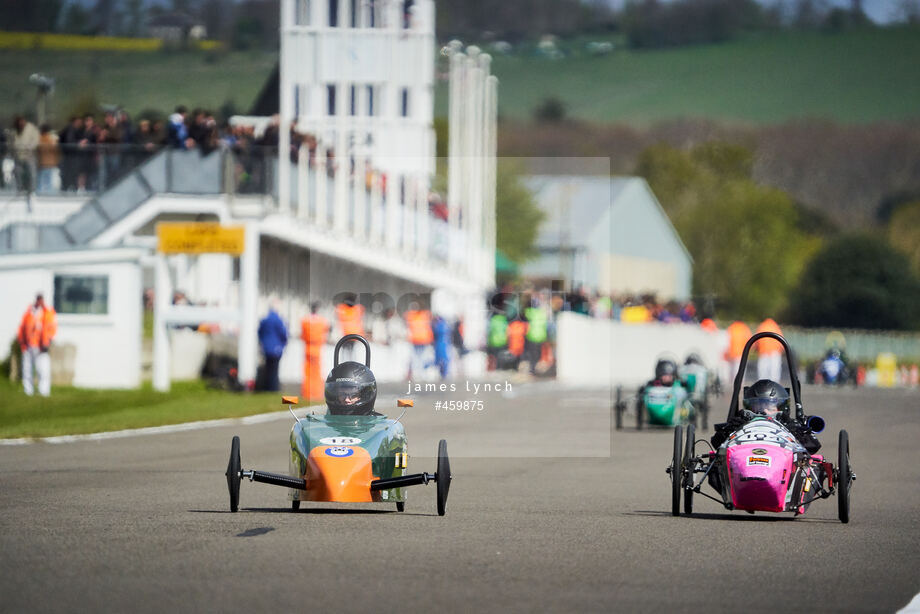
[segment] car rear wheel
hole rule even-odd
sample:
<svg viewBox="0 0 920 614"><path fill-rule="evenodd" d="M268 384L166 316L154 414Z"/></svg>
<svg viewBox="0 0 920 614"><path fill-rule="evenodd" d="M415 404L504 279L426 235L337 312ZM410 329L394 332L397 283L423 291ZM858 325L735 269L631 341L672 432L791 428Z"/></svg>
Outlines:
<svg viewBox="0 0 920 614"><path fill-rule="evenodd" d="M240 439L237 435L232 438L230 456L226 473L225 472L230 499L230 512L237 512L239 505L239 497L241 477Z"/></svg>
<svg viewBox="0 0 920 614"><path fill-rule="evenodd" d="M404 512L405 508L405 502L397 502L396 505L397 512Z"/></svg>
<svg viewBox="0 0 920 614"><path fill-rule="evenodd" d="M292 500L291 505L291 511L294 512L298 511L302 502L299 500Z"/></svg>
<svg viewBox="0 0 920 614"><path fill-rule="evenodd" d="M640 397L640 399L636 401L636 410L637 430L643 430L645 407L643 402Z"/></svg>
<svg viewBox="0 0 920 614"><path fill-rule="evenodd" d="M683 453L683 460L681 470L681 478L684 501L684 513L688 515L692 514L693 498L693 492L687 487L692 487L693 479L691 460L694 455L695 443L695 427L692 423L687 429L686 442Z"/></svg>
<svg viewBox="0 0 920 614"><path fill-rule="evenodd" d="M850 514L850 489L853 477L850 466L848 434L846 430L839 431L838 446L838 484L837 488L838 510L838 514L839 520L843 523L848 523Z"/></svg>
<svg viewBox="0 0 920 614"><path fill-rule="evenodd" d="M618 430L622 429L622 418L624 407L622 400L622 388L617 386L615 397L614 406L615 428Z"/></svg>
<svg viewBox="0 0 920 614"><path fill-rule="evenodd" d="M674 430L673 455L670 476L671 480L672 502L672 516L678 516L680 512L680 501L682 481L681 469L682 459L682 444L683 426L677 425Z"/></svg>

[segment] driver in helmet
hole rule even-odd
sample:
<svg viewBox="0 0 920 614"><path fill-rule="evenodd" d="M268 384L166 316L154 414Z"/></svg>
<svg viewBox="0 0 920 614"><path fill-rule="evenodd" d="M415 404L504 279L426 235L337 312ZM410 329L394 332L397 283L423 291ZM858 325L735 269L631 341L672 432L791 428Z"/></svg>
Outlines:
<svg viewBox="0 0 920 614"><path fill-rule="evenodd" d="M325 383L325 399L329 414L336 415L381 415L373 411L377 393L376 377L368 367L360 363L352 361L348 361L339 364L330 371Z"/></svg>
<svg viewBox="0 0 920 614"><path fill-rule="evenodd" d="M680 390L678 393L681 402L687 398L688 392L684 387L684 383L678 376L678 367L675 361L668 359L661 359L656 363L655 372L655 377L642 386L638 392L638 396L641 398L649 387L659 386L670 388L677 386Z"/></svg>
<svg viewBox="0 0 920 614"><path fill-rule="evenodd" d="M715 433L711 441L716 449L735 431L752 419L764 418L778 422L787 428L794 435L810 454L816 453L822 447L814 434L807 426L801 424L791 415L789 390L772 380L762 379L743 389L743 406L747 414L733 416L728 422L715 425Z"/></svg>
<svg viewBox="0 0 920 614"><path fill-rule="evenodd" d="M652 386L661 386L670 387L674 385L675 381L679 382L678 375L678 366L673 360L667 359L662 359L657 362L655 369L655 378L647 383L645 387Z"/></svg>

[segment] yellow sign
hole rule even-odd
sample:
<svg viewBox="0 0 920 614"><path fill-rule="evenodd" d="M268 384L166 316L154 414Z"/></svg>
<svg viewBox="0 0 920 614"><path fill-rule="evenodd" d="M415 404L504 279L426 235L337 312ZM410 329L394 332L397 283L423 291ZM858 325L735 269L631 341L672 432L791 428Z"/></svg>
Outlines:
<svg viewBox="0 0 920 614"><path fill-rule="evenodd" d="M218 223L206 222L159 222L156 227L158 242L158 252L169 254L185 254L218 253L241 255L244 250L244 226L222 226Z"/></svg>

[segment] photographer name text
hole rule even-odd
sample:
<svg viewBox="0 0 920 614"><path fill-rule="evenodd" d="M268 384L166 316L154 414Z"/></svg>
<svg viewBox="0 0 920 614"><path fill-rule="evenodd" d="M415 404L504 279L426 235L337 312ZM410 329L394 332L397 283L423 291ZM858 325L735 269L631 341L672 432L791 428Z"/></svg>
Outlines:
<svg viewBox="0 0 920 614"><path fill-rule="evenodd" d="M512 386L510 382L506 381L498 383L479 383L467 381L463 382L464 390L474 395L490 392L512 392ZM409 380L406 394L410 394L424 392L457 392L459 388L457 383L414 383Z"/></svg>

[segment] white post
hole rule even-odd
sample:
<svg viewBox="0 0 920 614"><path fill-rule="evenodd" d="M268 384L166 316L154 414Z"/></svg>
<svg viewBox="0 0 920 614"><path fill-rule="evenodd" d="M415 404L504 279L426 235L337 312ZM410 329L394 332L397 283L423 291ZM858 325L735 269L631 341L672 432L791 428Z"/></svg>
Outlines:
<svg viewBox="0 0 920 614"><path fill-rule="evenodd" d="M382 244L383 226L383 219L384 215L382 197L381 177L379 171L375 170L372 177L370 206L371 208L371 228L370 237L371 243Z"/></svg>
<svg viewBox="0 0 920 614"><path fill-rule="evenodd" d="M297 214L299 218L306 221L309 217L309 150L305 143L300 145L298 152L297 164L298 172L298 203Z"/></svg>
<svg viewBox="0 0 920 614"><path fill-rule="evenodd" d="M281 43L279 73L279 90L280 112L279 131L278 180L279 212L284 213L290 212L291 206L290 198L291 170L288 152L290 151L290 129L293 112L293 84L290 77L291 71L289 54L293 52L285 44L292 26L291 21L294 9L293 0L282 0L280 24L281 32ZM266 155L265 160L270 161L271 157Z"/></svg>
<svg viewBox="0 0 920 614"><path fill-rule="evenodd" d="M449 132L448 153L448 190L446 195L448 210L448 265L452 266L457 260L457 241L460 225L460 203L463 197L463 189L460 179L462 175L463 136L462 117L462 90L464 71L464 56L460 51L461 43L455 40L450 42L449 110L448 128Z"/></svg>
<svg viewBox="0 0 920 614"><path fill-rule="evenodd" d="M240 316L238 346L238 377L241 384L248 388L255 380L257 364L258 295L259 281L260 235L258 222L250 220L245 222L244 251L240 259Z"/></svg>
<svg viewBox="0 0 920 614"><path fill-rule="evenodd" d="M479 248L481 236L481 171L482 167L481 154L481 105L482 79L481 70L478 66L479 62L479 49L472 46L468 48L467 67L467 112L465 125L466 131L466 147L467 173L465 177L467 188L464 205L465 221L464 226L467 251L464 270L468 277L473 277L478 270L479 264Z"/></svg>
<svg viewBox="0 0 920 614"><path fill-rule="evenodd" d="M416 247L418 256L423 262L428 260L429 252L429 220L427 179L422 177L418 177L418 184L416 209L417 213L417 242Z"/></svg>
<svg viewBox="0 0 920 614"><path fill-rule="evenodd" d="M363 152L359 150L355 156L355 165L354 180L352 184L354 199L353 238L359 241L364 241L366 233L366 186L365 182L366 172L365 158Z"/></svg>
<svg viewBox="0 0 920 614"><path fill-rule="evenodd" d="M318 226L322 227L326 227L328 219L327 216L327 199L326 194L327 190L326 153L325 145L322 140L318 140L316 153L315 176L316 183L315 192L315 221Z"/></svg>
<svg viewBox="0 0 920 614"><path fill-rule="evenodd" d="M160 392L168 392L170 388L170 352L168 332L165 321L166 312L169 308L172 291L169 277L169 273L165 254L157 253L154 261L155 275L154 319L153 342L153 388Z"/></svg>
<svg viewBox="0 0 920 614"><path fill-rule="evenodd" d="M486 151L485 214L485 235L486 257L484 280L487 287L495 286L495 263L497 216L496 202L497 176L497 111L498 79L494 76L488 76L486 83L487 99L486 103L487 121Z"/></svg>
<svg viewBox="0 0 920 614"><path fill-rule="evenodd" d="M336 121L337 125L335 151L334 188L334 216L333 225L337 232L344 233L348 225L348 190L350 166L350 156L347 150L347 139L348 133L345 128L346 118L339 114ZM337 106L341 113L345 113L345 105L339 103L339 96L337 96ZM347 84L340 83L339 88L344 91L349 91Z"/></svg>
<svg viewBox="0 0 920 614"><path fill-rule="evenodd" d="M388 172L386 185L385 224L385 244L390 248L394 249L398 247L399 243L399 221L398 217L399 213L398 205L399 189L399 176L392 172Z"/></svg>
<svg viewBox="0 0 920 614"><path fill-rule="evenodd" d="M402 239L401 248L406 255L410 255L414 250L414 241L416 237L414 232L415 226L415 213L417 200L418 184L416 178L411 176L405 176L403 180L405 184L405 194L401 209L402 217Z"/></svg>
<svg viewBox="0 0 920 614"><path fill-rule="evenodd" d="M328 2L325 0L312 0L310 5L311 13L311 20L310 24L312 28L324 28L328 27L328 15L327 11L328 7Z"/></svg>

